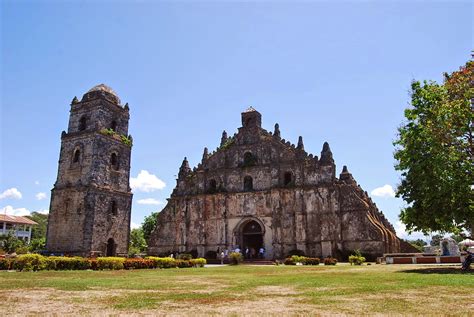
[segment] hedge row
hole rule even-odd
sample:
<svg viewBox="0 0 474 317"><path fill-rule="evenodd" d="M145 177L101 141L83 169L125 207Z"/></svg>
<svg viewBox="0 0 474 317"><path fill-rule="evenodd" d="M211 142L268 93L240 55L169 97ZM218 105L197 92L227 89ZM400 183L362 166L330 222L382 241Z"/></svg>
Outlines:
<svg viewBox="0 0 474 317"><path fill-rule="evenodd" d="M312 258L303 256L293 255L293 256L286 258L284 262L285 265L297 265L295 264L300 263L303 265L319 265L321 260L318 258ZM337 259L328 257L324 259L324 264L327 265L336 265L337 261Z"/></svg>
<svg viewBox="0 0 474 317"><path fill-rule="evenodd" d="M78 257L63 257L53 256L47 257L36 254L24 254L12 259L0 258L0 270L36 271L45 270L105 270L138 269L171 268L179 268L202 267L206 264L206 259L200 258L187 260L168 258L149 257L144 259L113 257L86 258Z"/></svg>

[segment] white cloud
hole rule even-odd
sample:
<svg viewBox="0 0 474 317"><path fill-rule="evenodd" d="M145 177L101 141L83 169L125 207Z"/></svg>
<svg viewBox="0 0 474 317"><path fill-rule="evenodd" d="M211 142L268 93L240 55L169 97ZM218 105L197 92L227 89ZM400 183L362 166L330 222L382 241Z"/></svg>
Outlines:
<svg viewBox="0 0 474 317"><path fill-rule="evenodd" d="M408 236L408 233L406 231L406 227L401 221L397 221L395 225L395 230L397 234L398 237L404 239Z"/></svg>
<svg viewBox="0 0 474 317"><path fill-rule="evenodd" d="M47 215L48 213L49 215L49 210L47 209L45 209L41 210L35 211L41 214Z"/></svg>
<svg viewBox="0 0 474 317"><path fill-rule="evenodd" d="M47 196L46 195L44 192L40 192L35 195L35 196L37 200L41 200L46 199Z"/></svg>
<svg viewBox="0 0 474 317"><path fill-rule="evenodd" d="M8 205L0 209L0 214L4 214L16 216L23 216L30 215L31 213L28 209L24 208L13 208L12 206Z"/></svg>
<svg viewBox="0 0 474 317"><path fill-rule="evenodd" d="M397 234L398 237L403 239L410 240L414 240L421 239L425 241L427 241L428 238L421 232L416 232L408 233L406 230L406 226L401 221L397 221L395 225L395 230Z"/></svg>
<svg viewBox="0 0 474 317"><path fill-rule="evenodd" d="M375 189L371 191L371 195L377 197L395 197L395 192L392 186L387 184L383 186L376 188Z"/></svg>
<svg viewBox="0 0 474 317"><path fill-rule="evenodd" d="M164 182L154 175L145 170L141 170L136 178L131 177L130 182L130 186L133 191L151 192L157 190L163 189L166 185Z"/></svg>
<svg viewBox="0 0 474 317"><path fill-rule="evenodd" d="M22 197L21 191L20 193L17 188L11 188L4 191L4 192L0 194L0 200L3 199L7 198L14 199L21 199Z"/></svg>
<svg viewBox="0 0 474 317"><path fill-rule="evenodd" d="M137 201L138 204L149 205L162 205L163 203L163 202L153 198L147 198L145 199L141 199Z"/></svg>
<svg viewBox="0 0 474 317"><path fill-rule="evenodd" d="M37 180L33 183L35 183L35 185L39 185L41 183Z"/></svg>
<svg viewBox="0 0 474 317"><path fill-rule="evenodd" d="M141 226L133 222L131 222L131 229L136 229L140 227Z"/></svg>

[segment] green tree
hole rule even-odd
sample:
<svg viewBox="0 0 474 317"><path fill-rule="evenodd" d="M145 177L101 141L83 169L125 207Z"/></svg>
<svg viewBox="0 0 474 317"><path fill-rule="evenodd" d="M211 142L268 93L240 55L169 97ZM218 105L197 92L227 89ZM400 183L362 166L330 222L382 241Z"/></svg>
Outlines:
<svg viewBox="0 0 474 317"><path fill-rule="evenodd" d="M44 250L46 246L46 239L44 238L36 238L31 240L29 245L28 247L30 252L38 252Z"/></svg>
<svg viewBox="0 0 474 317"><path fill-rule="evenodd" d="M38 223L38 225L34 226L33 225L31 239L42 239L42 238L46 239L46 235L48 219L48 215L43 214L36 212L32 212L31 215L27 216L30 219Z"/></svg>
<svg viewBox="0 0 474 317"><path fill-rule="evenodd" d="M409 243L420 251L422 251L424 250L423 247L428 244L423 240L421 239L417 239L415 240L407 240L408 244Z"/></svg>
<svg viewBox="0 0 474 317"><path fill-rule="evenodd" d="M473 107L471 103L474 99L474 61L469 61L465 66L450 74L445 74L445 80L442 85L432 82L422 82L414 81L411 86L411 107L405 110L406 121L399 129L398 139L393 144L397 147L394 156L397 161L396 169L401 172L401 182L397 190L397 197L403 198L408 206L401 211L400 218L409 231L421 231L426 234L435 231L459 234L469 233L473 237L474 223L474 191L471 187L474 183Z"/></svg>
<svg viewBox="0 0 474 317"><path fill-rule="evenodd" d="M140 227L141 228L136 228L131 230L130 237L129 251L129 255L132 256L146 251L147 247L147 244L145 239L144 236L142 228Z"/></svg>
<svg viewBox="0 0 474 317"><path fill-rule="evenodd" d="M439 247L440 245L441 240L445 237L444 236L440 234L435 234L437 235L433 235L431 239L430 244L432 246Z"/></svg>
<svg viewBox="0 0 474 317"><path fill-rule="evenodd" d="M148 242L152 232L155 229L156 225L157 218L158 212L152 212L150 215L145 217L141 227L142 227L144 237L147 242Z"/></svg>
<svg viewBox="0 0 474 317"><path fill-rule="evenodd" d="M10 230L7 235L3 237L0 243L1 248L8 254L16 252L16 250L24 245L24 242L20 239L17 238L15 234L15 230Z"/></svg>

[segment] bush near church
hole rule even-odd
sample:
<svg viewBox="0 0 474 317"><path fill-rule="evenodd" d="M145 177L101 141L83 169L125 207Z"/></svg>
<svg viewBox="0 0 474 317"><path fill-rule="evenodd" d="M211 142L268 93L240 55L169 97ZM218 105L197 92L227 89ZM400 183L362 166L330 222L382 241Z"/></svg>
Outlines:
<svg viewBox="0 0 474 317"><path fill-rule="evenodd" d="M361 254L360 250L355 250L354 254L350 256L349 257L348 259L350 264L353 265L362 265L366 260L366 258Z"/></svg>
<svg viewBox="0 0 474 317"><path fill-rule="evenodd" d="M14 258L4 258L0 259L0 270L34 271L47 270L100 270L145 269L180 268L203 267L207 263L205 259L201 258L187 260L183 259L164 258L152 257L141 259L113 257L86 258L78 257L66 257L52 256L48 257L37 254L25 254Z"/></svg>
<svg viewBox="0 0 474 317"><path fill-rule="evenodd" d="M318 258L312 258L303 256L293 255L293 256L286 258L284 262L285 265L296 265L297 263L301 263L301 265L319 265L320 263L320 259Z"/></svg>
<svg viewBox="0 0 474 317"><path fill-rule="evenodd" d="M230 264L233 265L237 265L243 262L243 255L239 252L231 252L229 255L230 260Z"/></svg>
<svg viewBox="0 0 474 317"><path fill-rule="evenodd" d="M338 261L337 260L336 258L328 257L327 256L324 260L324 265L336 265Z"/></svg>

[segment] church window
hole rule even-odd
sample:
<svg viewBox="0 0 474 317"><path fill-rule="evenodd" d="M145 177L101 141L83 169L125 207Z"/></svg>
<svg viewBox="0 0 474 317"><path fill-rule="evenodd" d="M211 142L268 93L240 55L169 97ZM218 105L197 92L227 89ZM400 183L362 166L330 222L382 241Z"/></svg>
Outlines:
<svg viewBox="0 0 474 317"><path fill-rule="evenodd" d="M117 214L117 204L115 200L112 200L110 206L110 211L111 215L116 216Z"/></svg>
<svg viewBox="0 0 474 317"><path fill-rule="evenodd" d="M110 164L111 166L114 170L118 170L119 166L118 159L118 155L116 153L112 153L110 159Z"/></svg>
<svg viewBox="0 0 474 317"><path fill-rule="evenodd" d="M244 191L252 191L253 189L253 180L251 176L246 176L244 179Z"/></svg>
<svg viewBox="0 0 474 317"><path fill-rule="evenodd" d="M217 190L217 184L216 180L212 179L209 182L209 190L208 188L209 193L215 193Z"/></svg>
<svg viewBox="0 0 474 317"><path fill-rule="evenodd" d="M256 157L250 152L245 152L244 157L243 165L246 166L250 166L255 165L256 161Z"/></svg>
<svg viewBox="0 0 474 317"><path fill-rule="evenodd" d="M73 163L78 163L80 160L80 156L81 154L79 149L77 149L74 151L73 158Z"/></svg>
<svg viewBox="0 0 474 317"><path fill-rule="evenodd" d="M84 116L80 118L79 122L79 126L78 130L81 131L82 131L86 130L87 126L87 118Z"/></svg>
<svg viewBox="0 0 474 317"><path fill-rule="evenodd" d="M290 172L286 172L284 175L284 186L288 186L291 185L292 181L292 173Z"/></svg>
<svg viewBox="0 0 474 317"><path fill-rule="evenodd" d="M116 131L117 127L117 123L114 119L111 123L110 128L111 130Z"/></svg>

